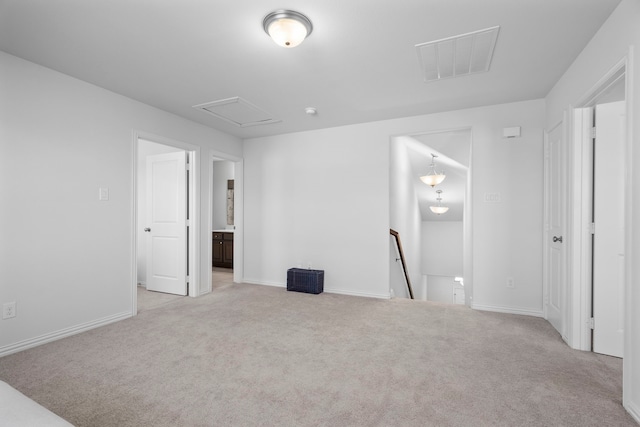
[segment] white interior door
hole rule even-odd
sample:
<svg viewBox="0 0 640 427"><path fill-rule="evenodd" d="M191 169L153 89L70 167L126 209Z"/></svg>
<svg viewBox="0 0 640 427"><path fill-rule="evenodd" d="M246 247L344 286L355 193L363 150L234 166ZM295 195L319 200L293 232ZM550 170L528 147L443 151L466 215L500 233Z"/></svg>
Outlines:
<svg viewBox="0 0 640 427"><path fill-rule="evenodd" d="M565 262L563 246L565 204L563 170L564 160L563 129L562 125L558 125L548 134L546 152L547 157L546 162L546 199L547 212L546 241L547 246L546 257L547 291L544 299L546 318L563 337L565 334L563 317L565 277Z"/></svg>
<svg viewBox="0 0 640 427"><path fill-rule="evenodd" d="M624 101L597 105L595 114L596 134L594 149L594 209L593 216L594 226L593 255L593 315L594 319L593 342L593 351L622 358L623 352L624 305L624 219L625 205L624 196L625 192L624 177L624 124L625 106Z"/></svg>
<svg viewBox="0 0 640 427"><path fill-rule="evenodd" d="M187 227L186 223L187 205L186 152L182 151L171 153L147 156L147 220L145 229L147 249L147 290L183 295L187 295Z"/></svg>

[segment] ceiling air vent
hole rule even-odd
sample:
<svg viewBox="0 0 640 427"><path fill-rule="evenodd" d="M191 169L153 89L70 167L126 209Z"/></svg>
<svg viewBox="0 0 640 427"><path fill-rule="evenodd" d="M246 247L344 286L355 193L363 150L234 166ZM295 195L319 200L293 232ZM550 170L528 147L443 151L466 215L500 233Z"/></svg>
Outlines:
<svg viewBox="0 0 640 427"><path fill-rule="evenodd" d="M247 127L275 123L280 122L280 120L276 119L270 114L251 103L239 97L225 99L192 106L195 108L208 113L218 118L233 124L239 127Z"/></svg>
<svg viewBox="0 0 640 427"><path fill-rule="evenodd" d="M426 82L465 75L488 71L490 66L499 30L499 25L491 28L420 44L416 45L417 52Z"/></svg>

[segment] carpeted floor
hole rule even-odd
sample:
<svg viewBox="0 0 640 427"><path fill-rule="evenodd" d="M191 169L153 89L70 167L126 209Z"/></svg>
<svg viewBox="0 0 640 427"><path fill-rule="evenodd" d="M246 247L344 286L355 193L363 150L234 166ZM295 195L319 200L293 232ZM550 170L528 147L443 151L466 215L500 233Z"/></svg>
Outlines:
<svg viewBox="0 0 640 427"><path fill-rule="evenodd" d="M139 284L137 288L137 297L138 313L144 311L161 307L168 304L185 297L181 296L158 292L147 291L145 287ZM214 267L212 271L212 289L214 290L233 285L233 269Z"/></svg>
<svg viewBox="0 0 640 427"><path fill-rule="evenodd" d="M621 405L622 360L569 349L544 319L475 311L465 307L399 299L389 301L328 294L312 295L288 292L280 288L239 284L224 286L201 298L184 298L141 313L136 317L0 359L0 378L77 426L552 426L636 426Z"/></svg>
<svg viewBox="0 0 640 427"><path fill-rule="evenodd" d="M184 298L184 296L168 294L159 292L147 291L145 287L138 285L137 290L137 295L138 313L149 310L158 308Z"/></svg>

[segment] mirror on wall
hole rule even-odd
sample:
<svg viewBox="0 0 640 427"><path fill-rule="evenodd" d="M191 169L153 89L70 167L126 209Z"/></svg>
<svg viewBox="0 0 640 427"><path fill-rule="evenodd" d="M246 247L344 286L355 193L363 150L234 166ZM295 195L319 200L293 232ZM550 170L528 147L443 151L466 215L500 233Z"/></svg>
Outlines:
<svg viewBox="0 0 640 427"><path fill-rule="evenodd" d="M214 160L212 166L212 230L233 230L235 221L234 207L235 201L235 167L234 162L223 160Z"/></svg>
<svg viewBox="0 0 640 427"><path fill-rule="evenodd" d="M226 206L227 218L227 225L234 226L234 181L234 179L227 180L227 196L226 200L227 202Z"/></svg>

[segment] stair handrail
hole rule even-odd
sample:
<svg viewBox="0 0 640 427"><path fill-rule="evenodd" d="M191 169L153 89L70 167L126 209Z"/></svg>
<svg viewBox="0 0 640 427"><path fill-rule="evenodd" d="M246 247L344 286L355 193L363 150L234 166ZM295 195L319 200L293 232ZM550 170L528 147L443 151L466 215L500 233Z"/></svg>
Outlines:
<svg viewBox="0 0 640 427"><path fill-rule="evenodd" d="M395 237L397 247L400 255L400 259L402 264L403 270L407 285L409 294L411 299L414 299L412 288L404 255L401 242L400 237L398 232L390 228L390 234Z"/></svg>

